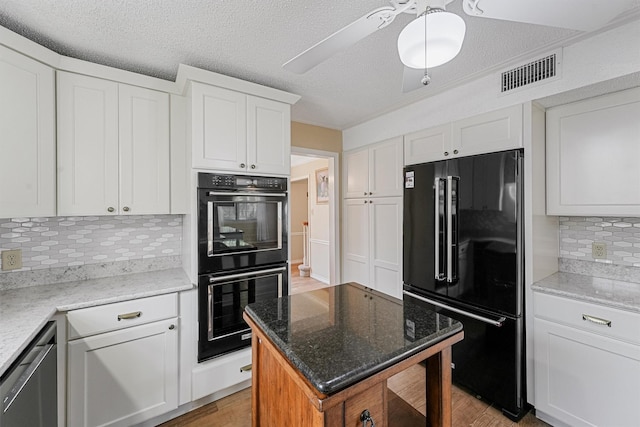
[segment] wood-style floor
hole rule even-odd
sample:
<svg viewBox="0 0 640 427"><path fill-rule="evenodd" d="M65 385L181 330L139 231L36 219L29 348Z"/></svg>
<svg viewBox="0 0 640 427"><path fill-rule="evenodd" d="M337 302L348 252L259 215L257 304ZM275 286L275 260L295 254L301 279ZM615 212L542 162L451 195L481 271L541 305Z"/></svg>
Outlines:
<svg viewBox="0 0 640 427"><path fill-rule="evenodd" d="M251 389L249 388L197 409L161 425L163 427L251 427ZM548 425L529 413L518 423L514 423L505 417L495 408L486 402L473 396L454 386L452 394L453 427L471 426L476 427L547 427ZM389 427L409 427L417 425L410 416L400 419L394 416L394 409L401 405L410 405L413 409L402 411L405 415L413 411L417 414L426 415L425 388L425 369L421 364L415 366L390 378L388 382L389 394ZM292 275L291 294L326 287L327 285L309 277L299 277L297 266L292 266Z"/></svg>

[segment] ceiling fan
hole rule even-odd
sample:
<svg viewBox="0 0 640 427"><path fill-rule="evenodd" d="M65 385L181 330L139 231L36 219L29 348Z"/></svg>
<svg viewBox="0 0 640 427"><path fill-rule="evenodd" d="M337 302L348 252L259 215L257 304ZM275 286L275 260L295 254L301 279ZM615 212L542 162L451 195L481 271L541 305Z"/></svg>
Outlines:
<svg viewBox="0 0 640 427"><path fill-rule="evenodd" d="M283 68L294 73L303 74L335 54L351 46L369 35L390 25L400 13L414 13L417 17L402 30L398 38L398 55L405 66L403 91L407 92L429 83L428 69L444 64L454 58L460 52L466 29L464 20L459 16L446 11L446 5L455 0L390 0L390 5L373 10L304 51L284 64ZM469 16L543 25L585 31L589 31L599 28L624 11L634 6L635 0L461 0L464 12Z"/></svg>

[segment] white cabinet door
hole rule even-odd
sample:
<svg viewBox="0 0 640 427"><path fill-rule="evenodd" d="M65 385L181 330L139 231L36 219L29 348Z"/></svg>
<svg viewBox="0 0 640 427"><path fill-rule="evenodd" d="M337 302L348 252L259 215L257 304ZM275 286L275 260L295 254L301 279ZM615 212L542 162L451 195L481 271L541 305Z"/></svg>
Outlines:
<svg viewBox="0 0 640 427"><path fill-rule="evenodd" d="M130 426L177 408L178 394L178 337L177 318L166 320L111 332L69 342L68 347L68 398L67 413L69 426Z"/></svg>
<svg viewBox="0 0 640 427"><path fill-rule="evenodd" d="M369 196L376 197L401 196L403 193L403 179L402 175L403 161L403 149L402 138L398 137L373 146L369 150Z"/></svg>
<svg viewBox="0 0 640 427"><path fill-rule="evenodd" d="M522 105L521 104L453 122L452 133L452 151L446 156L466 156L518 148L522 147L523 143L522 131L523 115Z"/></svg>
<svg viewBox="0 0 640 427"><path fill-rule="evenodd" d="M614 216L626 215L635 216L640 215L640 122L640 87L549 109L546 116L547 120L547 214L583 216L593 215Z"/></svg>
<svg viewBox="0 0 640 427"><path fill-rule="evenodd" d="M371 146L367 148L344 153L344 174L345 178L344 193L346 198L377 197L382 197L402 195L403 187L402 169L403 165L403 151L402 138L398 137Z"/></svg>
<svg viewBox="0 0 640 427"><path fill-rule="evenodd" d="M288 175L290 171L291 122L290 115L290 105L258 97L247 96L247 159L246 163L247 169L251 173Z"/></svg>
<svg viewBox="0 0 640 427"><path fill-rule="evenodd" d="M405 165L411 165L440 160L445 157L445 152L451 151L451 124L444 125L412 133L404 136L404 153Z"/></svg>
<svg viewBox="0 0 640 427"><path fill-rule="evenodd" d="M0 218L39 216L55 216L55 101L54 70L49 67L0 45Z"/></svg>
<svg viewBox="0 0 640 427"><path fill-rule="evenodd" d="M58 215L114 215L118 213L118 84L110 81L64 72L57 72L58 154Z"/></svg>
<svg viewBox="0 0 640 427"><path fill-rule="evenodd" d="M169 99L168 94L138 87L120 84L119 89L119 122L120 214L168 214L170 210L170 194Z"/></svg>
<svg viewBox="0 0 640 427"><path fill-rule="evenodd" d="M344 154L345 198L364 197L368 196L369 188L369 153L367 149L363 150L349 152Z"/></svg>
<svg viewBox="0 0 640 427"><path fill-rule="evenodd" d="M402 197L371 199L369 203L370 233L369 245L370 251L370 269L368 286L392 296L402 298L402 217L403 201Z"/></svg>
<svg viewBox="0 0 640 427"><path fill-rule="evenodd" d="M356 282L369 287L369 238L370 234L369 227L369 205L368 200L362 199L348 199L344 201L343 235L344 247L344 255L343 280L346 282Z"/></svg>
<svg viewBox="0 0 640 427"><path fill-rule="evenodd" d="M640 346L634 345L536 318L534 322L535 360L535 402L539 416L545 419L545 414L572 426L601 426L634 427L639 425L640 417Z"/></svg>
<svg viewBox="0 0 640 427"><path fill-rule="evenodd" d="M192 163L194 168L217 169L236 171L246 171L247 147L246 143L247 137L246 108L247 96L241 93L217 87L192 82L192 138L193 150Z"/></svg>
<svg viewBox="0 0 640 427"><path fill-rule="evenodd" d="M353 281L385 293L401 299L402 246L402 197L391 197L387 198L357 199L344 199L344 217L343 240L344 254L343 281L348 282Z"/></svg>

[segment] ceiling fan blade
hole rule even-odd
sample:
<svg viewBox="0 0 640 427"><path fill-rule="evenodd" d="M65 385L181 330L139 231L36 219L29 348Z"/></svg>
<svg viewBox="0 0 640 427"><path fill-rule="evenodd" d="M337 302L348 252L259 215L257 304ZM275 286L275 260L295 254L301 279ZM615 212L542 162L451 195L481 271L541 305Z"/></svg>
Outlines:
<svg viewBox="0 0 640 427"><path fill-rule="evenodd" d="M402 92L407 93L425 86L422 82L424 75L424 69L415 69L405 66L404 68L403 79Z"/></svg>
<svg viewBox="0 0 640 427"><path fill-rule="evenodd" d="M388 6L370 12L343 28L334 33L298 55L284 64L283 68L295 73L302 74L314 67L338 52L351 46L379 29L383 28L390 24L403 9L398 9Z"/></svg>
<svg viewBox="0 0 640 427"><path fill-rule="evenodd" d="M601 27L623 12L634 6L635 0L519 0L463 0L463 8L466 14L472 16L527 23L578 30L585 31L590 31Z"/></svg>

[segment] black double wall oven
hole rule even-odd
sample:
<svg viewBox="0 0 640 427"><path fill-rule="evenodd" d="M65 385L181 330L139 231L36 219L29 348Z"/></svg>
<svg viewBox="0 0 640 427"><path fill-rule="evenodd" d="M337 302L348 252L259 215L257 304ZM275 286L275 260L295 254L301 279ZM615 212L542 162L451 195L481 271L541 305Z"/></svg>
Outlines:
<svg viewBox="0 0 640 427"><path fill-rule="evenodd" d="M287 187L287 178L198 173L198 263L199 339L198 358L199 362L249 346L251 342L251 331L242 318L245 305L261 300L288 294Z"/></svg>

